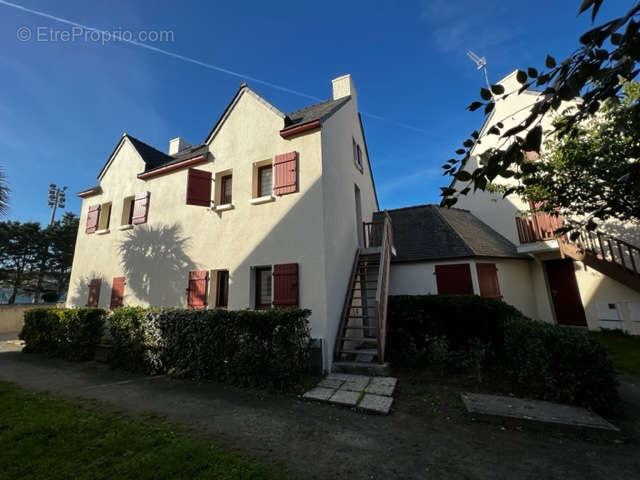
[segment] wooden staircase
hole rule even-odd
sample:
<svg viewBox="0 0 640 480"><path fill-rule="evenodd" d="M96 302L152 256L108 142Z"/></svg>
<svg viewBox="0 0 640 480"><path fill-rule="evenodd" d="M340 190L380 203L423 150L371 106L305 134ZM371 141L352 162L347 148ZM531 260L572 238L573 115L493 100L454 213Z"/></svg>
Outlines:
<svg viewBox="0 0 640 480"><path fill-rule="evenodd" d="M570 240L566 235L559 237L558 241L562 255L582 262L588 266L640 293L640 248L629 243L601 232L578 229L579 235L575 240Z"/></svg>
<svg viewBox="0 0 640 480"><path fill-rule="evenodd" d="M333 370L372 374L385 374L385 352L387 305L390 265L393 243L390 217L385 213L384 221L363 224L364 246L356 251L342 313L341 321L336 337Z"/></svg>

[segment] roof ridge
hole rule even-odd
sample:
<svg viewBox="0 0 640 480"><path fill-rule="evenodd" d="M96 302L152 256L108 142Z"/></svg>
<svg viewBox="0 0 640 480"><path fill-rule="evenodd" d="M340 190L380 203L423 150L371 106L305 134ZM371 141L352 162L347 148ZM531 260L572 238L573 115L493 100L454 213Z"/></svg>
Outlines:
<svg viewBox="0 0 640 480"><path fill-rule="evenodd" d="M439 204L435 203L427 203L423 204L413 205L408 206L400 207L392 209L385 209L381 211L388 211L388 212L404 210L412 209L429 207L433 207L442 208ZM463 211L471 213L469 210L456 207L447 207L453 210Z"/></svg>
<svg viewBox="0 0 640 480"><path fill-rule="evenodd" d="M441 214L439 206L432 206L436 213L451 229L458 237L470 252L473 257L477 255L473 248L469 244L461 233Z"/></svg>

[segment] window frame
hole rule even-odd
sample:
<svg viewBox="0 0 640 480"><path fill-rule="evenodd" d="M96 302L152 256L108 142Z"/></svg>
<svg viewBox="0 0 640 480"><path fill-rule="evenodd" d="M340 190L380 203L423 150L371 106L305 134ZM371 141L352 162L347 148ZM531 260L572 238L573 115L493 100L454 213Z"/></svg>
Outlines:
<svg viewBox="0 0 640 480"><path fill-rule="evenodd" d="M216 292L215 307L224 309L228 308L229 282L230 275L228 270L218 270L216 273ZM220 300L224 298L224 303ZM225 281L223 285L223 278ZM220 290L225 289L222 291Z"/></svg>
<svg viewBox="0 0 640 480"><path fill-rule="evenodd" d="M264 266L262 267L256 267L254 270L255 296L255 310L264 310L268 309L272 307L273 295L273 280L271 283L269 304L265 304L261 303L262 277L261 272L268 272L268 275L272 275L272 266Z"/></svg>
<svg viewBox="0 0 640 480"><path fill-rule="evenodd" d="M232 204L233 200L233 187L232 183L233 181L233 177L232 173L228 173L230 174L225 174L220 177L220 205L228 205ZM224 201L227 193L227 182L230 182L229 190L229 201Z"/></svg>
<svg viewBox="0 0 640 480"><path fill-rule="evenodd" d="M112 202L108 201L101 204L99 212L96 233L105 233L109 231L111 218L112 208Z"/></svg>
<svg viewBox="0 0 640 480"><path fill-rule="evenodd" d="M266 196L269 196L273 194L273 167L272 163L267 165L262 165L257 168L257 194L258 198ZM267 193L263 192L262 187L262 178L263 172L267 171L268 169L271 173L271 180L270 191Z"/></svg>

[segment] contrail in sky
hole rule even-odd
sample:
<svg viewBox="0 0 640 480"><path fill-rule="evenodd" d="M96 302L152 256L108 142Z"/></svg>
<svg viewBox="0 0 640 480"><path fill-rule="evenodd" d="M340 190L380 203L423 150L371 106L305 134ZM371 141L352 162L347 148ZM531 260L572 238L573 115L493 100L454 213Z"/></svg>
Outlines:
<svg viewBox="0 0 640 480"><path fill-rule="evenodd" d="M197 59L152 46L142 42L120 36L117 40L145 49L189 63L232 76L269 87L284 92L316 101L324 101L321 98L263 80L241 73L201 61ZM92 27L47 13L4 0L0 0L0 4L25 12L68 25L81 28L85 30L105 35L114 36L111 32ZM427 133L426 130L385 118L377 115L360 112L365 116L390 123L402 128L422 133Z"/></svg>

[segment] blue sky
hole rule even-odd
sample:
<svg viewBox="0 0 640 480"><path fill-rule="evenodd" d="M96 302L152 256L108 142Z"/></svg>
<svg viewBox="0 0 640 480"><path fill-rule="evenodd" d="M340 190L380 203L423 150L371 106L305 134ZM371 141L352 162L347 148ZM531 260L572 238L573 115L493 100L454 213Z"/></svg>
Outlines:
<svg viewBox="0 0 640 480"><path fill-rule="evenodd" d="M173 41L146 42L153 46L319 98L330 98L330 79L351 72L358 90L360 111L371 114L363 118L381 209L438 201L439 187L445 183L440 167L470 131L481 126L482 114L464 111L476 95L484 80L464 53L469 49L487 57L490 79L495 82L518 67L542 66L547 52L562 58L576 46L578 37L590 24L588 16L575 17L580 0L523 2L448 0L317 2L287 1L253 2L139 1L13 0L23 6L103 30L154 31L173 31ZM6 171L12 191L8 219L48 221L47 190L50 182L69 186L67 209L78 213L81 203L74 193L97 183L96 176L124 130L165 152L170 138L181 136L193 143L202 141L235 92L242 79L121 42L53 41L49 30L72 32L70 26L0 4L0 150L0 163ZM293 111L315 101L248 80L248 84L283 111ZM631 0L607 0L598 18L605 20L632 5ZM29 41L18 41L17 30L24 26L33 34Z"/></svg>

